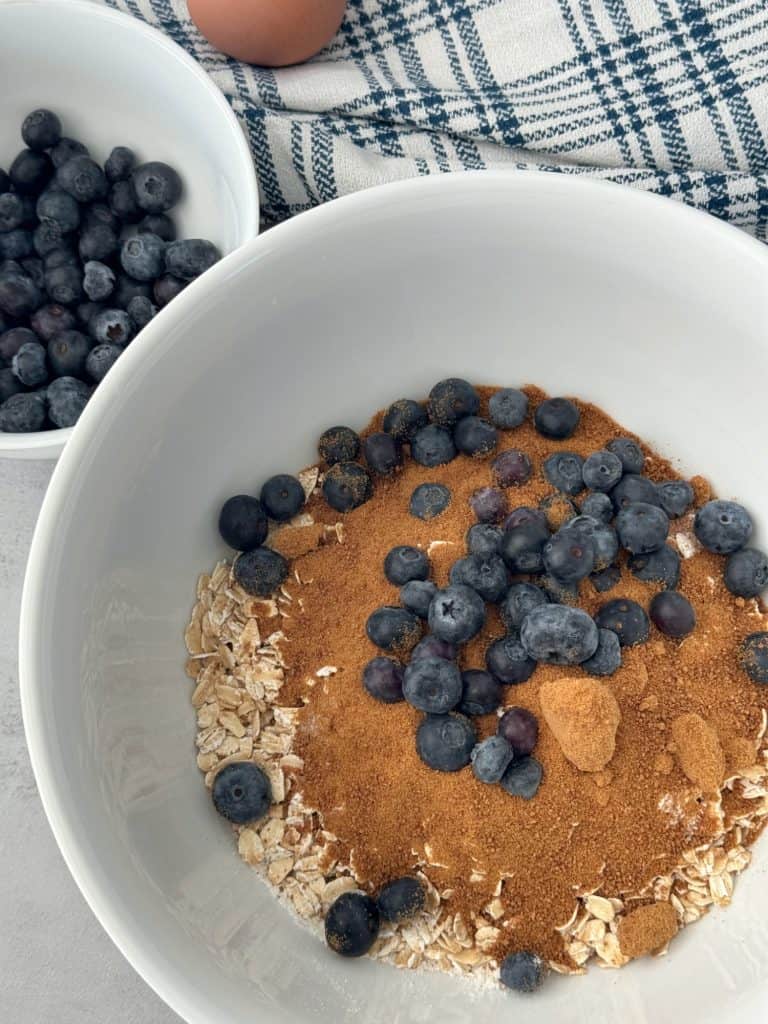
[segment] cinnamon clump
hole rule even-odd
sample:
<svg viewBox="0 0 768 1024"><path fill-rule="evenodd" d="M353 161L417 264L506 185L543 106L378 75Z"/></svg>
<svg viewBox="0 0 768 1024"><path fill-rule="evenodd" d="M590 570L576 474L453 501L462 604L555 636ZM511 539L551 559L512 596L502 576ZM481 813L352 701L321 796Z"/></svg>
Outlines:
<svg viewBox="0 0 768 1024"><path fill-rule="evenodd" d="M706 792L717 791L722 783L725 773L725 756L716 731L697 713L688 713L678 716L671 724L671 733L680 765L687 778Z"/></svg>
<svg viewBox="0 0 768 1024"><path fill-rule="evenodd" d="M616 733L620 720L619 706L609 687L594 678L564 677L544 683L539 689L539 698L544 719L556 738L565 757L578 769L585 772L601 772L614 755Z"/></svg>
<svg viewBox="0 0 768 1024"><path fill-rule="evenodd" d="M658 902L637 908L626 915L618 926L618 938L621 951L627 957L636 958L661 949L674 937L678 930L678 918L674 908L669 902Z"/></svg>
<svg viewBox="0 0 768 1024"><path fill-rule="evenodd" d="M725 589L722 558L702 550L682 563L680 589L696 608L697 629L681 643L652 630L648 643L623 649L623 665L605 684L617 702L622 722L609 772L598 785L568 760L551 730L543 723L534 755L544 766L544 777L536 797L528 802L477 781L469 768L452 774L430 771L417 756L414 739L421 715L406 703L383 705L364 692L361 681L364 664L380 653L366 637L365 620L379 606L398 603L398 590L383 577L383 558L396 544L418 545L430 554L433 581L445 586L451 564L465 554L465 534L474 521L468 502L473 491L491 483L489 460L460 456L448 465L425 470L410 459L390 478L376 480L371 500L341 517L316 495L306 509L318 523L332 525L343 518L343 543L329 534L327 542L295 560L284 589L292 598L281 621L287 670L280 702L301 708L295 748L305 765L296 775L306 804L319 810L325 829L339 837L332 853L352 864L361 884L374 888L421 865L445 898L446 912L460 913L467 922L498 898L508 926L502 929L496 954L531 948L546 959L567 960L557 928L570 920L576 892L637 893L655 876L672 871L688 848L706 843L722 829L722 820L701 810L684 772L667 751L675 718L688 712L705 716L722 741L756 739L768 693L751 682L737 660L741 639L763 626L752 601L747 609ZM529 419L517 429L501 433L499 449L520 448L530 457L535 472L525 485L507 490L510 506L535 505L554 491L541 472L543 460L555 450L575 451L585 457L626 432L597 408L580 402L581 422L574 436L561 442L540 437ZM592 614L608 599L629 597L647 607L660 586L635 579L622 562L621 580L609 593L599 594L589 580L582 582L579 604ZM564 675L561 667L540 664L528 682L504 689L504 705L520 705L540 716L540 688ZM439 482L452 491L449 508L427 523L409 514L409 499L416 485ZM460 668L485 668L485 648L505 632L496 609L490 608L484 631L461 651ZM646 474L656 480L678 478L671 464L646 448ZM740 814L745 802L734 794L723 797L727 823ZM479 740L496 732L496 715L474 719ZM673 522L669 537L690 533L691 516ZM316 670L331 664L335 674L318 680ZM544 395L526 388L533 407ZM574 678L588 678L577 666L567 671ZM491 390L481 391L484 410ZM381 413L370 427L380 429Z"/></svg>

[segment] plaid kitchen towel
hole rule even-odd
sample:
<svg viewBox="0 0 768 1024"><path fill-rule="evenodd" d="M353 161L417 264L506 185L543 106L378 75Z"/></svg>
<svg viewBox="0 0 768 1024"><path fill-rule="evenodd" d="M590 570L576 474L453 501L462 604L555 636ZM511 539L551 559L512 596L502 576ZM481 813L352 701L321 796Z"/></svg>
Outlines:
<svg viewBox="0 0 768 1024"><path fill-rule="evenodd" d="M197 32L182 0L105 0L111 5L156 25L197 58L227 96L247 132L257 167L266 222L274 222L345 193L398 178L463 169L512 168L588 174L669 195L707 210L765 239L768 216L768 0L350 0L344 24L328 48L306 65L274 70L250 66L218 54Z"/></svg>

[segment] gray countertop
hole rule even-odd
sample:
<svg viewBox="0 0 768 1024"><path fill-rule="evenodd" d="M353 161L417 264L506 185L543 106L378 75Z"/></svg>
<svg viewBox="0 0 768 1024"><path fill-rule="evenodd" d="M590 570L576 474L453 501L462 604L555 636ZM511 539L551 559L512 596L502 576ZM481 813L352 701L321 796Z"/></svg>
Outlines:
<svg viewBox="0 0 768 1024"><path fill-rule="evenodd" d="M53 463L0 460L0 729L0 971L2 982L2 1019L15 1024L151 1024L178 1024L179 1020L143 982L114 947L81 896L60 855L40 805L25 745L18 692L17 643L19 610L24 570L35 523L53 467Z"/></svg>

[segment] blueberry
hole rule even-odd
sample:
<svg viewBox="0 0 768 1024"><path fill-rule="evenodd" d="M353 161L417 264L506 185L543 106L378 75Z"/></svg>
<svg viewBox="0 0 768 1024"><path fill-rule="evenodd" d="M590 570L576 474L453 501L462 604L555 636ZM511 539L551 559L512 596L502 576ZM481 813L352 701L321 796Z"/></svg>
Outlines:
<svg viewBox="0 0 768 1024"><path fill-rule="evenodd" d="M595 653L598 643L598 630L594 620L583 610L560 604L546 604L533 608L523 621L520 636L522 644L527 654L536 661L553 664L566 665L580 664Z"/></svg>
<svg viewBox="0 0 768 1024"><path fill-rule="evenodd" d="M24 273L19 262L8 259L2 259L0 262L0 276L20 275Z"/></svg>
<svg viewBox="0 0 768 1024"><path fill-rule="evenodd" d="M624 472L630 474L640 474L644 466L645 458L638 444L632 439L622 437L611 440L606 446L607 450L613 453L620 459Z"/></svg>
<svg viewBox="0 0 768 1024"><path fill-rule="evenodd" d="M88 301L76 305L76 321L88 329L91 321L95 315L105 311L105 304Z"/></svg>
<svg viewBox="0 0 768 1024"><path fill-rule="evenodd" d="M616 532L613 527L593 519L585 515L580 515L564 524L560 531L576 534L583 539L590 538L594 544L595 552L595 569L599 571L606 568L614 562L619 550L619 540Z"/></svg>
<svg viewBox="0 0 768 1024"><path fill-rule="evenodd" d="M462 672L462 697L457 709L460 713L472 717L485 715L493 712L501 705L502 691L499 682L488 672L482 670L470 669Z"/></svg>
<svg viewBox="0 0 768 1024"><path fill-rule="evenodd" d="M659 507L642 502L635 502L622 509L616 517L616 530L622 547L632 554L646 554L662 547L666 541L669 531L669 520L665 512Z"/></svg>
<svg viewBox="0 0 768 1024"><path fill-rule="evenodd" d="M498 555L481 556L477 555L469 555L454 563L450 571L450 584L462 584L473 589L486 601L492 603L499 603L506 593L509 584L506 566L502 558Z"/></svg>
<svg viewBox="0 0 768 1024"><path fill-rule="evenodd" d="M39 151L52 148L61 141L61 122L57 115L48 109L37 109L26 116L22 124L21 132L24 143L32 150Z"/></svg>
<svg viewBox="0 0 768 1024"><path fill-rule="evenodd" d="M470 764L471 754L476 742L475 732L470 720L463 715L451 713L446 715L426 715L418 727L416 735L416 749L421 761L433 770L447 772L455 772Z"/></svg>
<svg viewBox="0 0 768 1024"><path fill-rule="evenodd" d="M560 440L571 437L577 428L580 418L580 413L576 405L568 399L559 397L544 400L536 409L534 415L534 424L537 431L545 437Z"/></svg>
<svg viewBox="0 0 768 1024"><path fill-rule="evenodd" d="M466 545L469 553L483 557L499 553L503 530L499 527L488 523L477 523L470 527L466 535Z"/></svg>
<svg viewBox="0 0 768 1024"><path fill-rule="evenodd" d="M57 185L74 197L80 203L88 203L107 195L107 182L104 174L100 167L88 156L80 155L72 158L57 169L55 178Z"/></svg>
<svg viewBox="0 0 768 1024"><path fill-rule="evenodd" d="M32 342L39 342L39 338L35 332L25 327L15 327L3 333L0 337L0 357L5 363L9 363L23 345Z"/></svg>
<svg viewBox="0 0 768 1024"><path fill-rule="evenodd" d="M470 507L480 523L491 523L498 522L506 516L508 508L507 498L504 492L495 487L483 487L473 492L469 500Z"/></svg>
<svg viewBox="0 0 768 1024"><path fill-rule="evenodd" d="M601 627L598 631L598 645L594 654L582 663L582 667L589 675L603 677L612 675L621 667L622 661L621 648L617 634L612 630Z"/></svg>
<svg viewBox="0 0 768 1024"><path fill-rule="evenodd" d="M654 596L651 602L649 611L651 620L662 633L674 638L681 638L691 633L696 626L696 617L693 607L685 596L676 591L662 591Z"/></svg>
<svg viewBox="0 0 768 1024"><path fill-rule="evenodd" d="M168 274L166 274L155 280L152 293L157 304L161 308L168 304L174 298L183 291L187 284L187 282Z"/></svg>
<svg viewBox="0 0 768 1024"><path fill-rule="evenodd" d="M38 197L36 205L36 213L39 220L51 220L58 224L62 232L66 234L77 229L80 224L80 208L78 202L66 192L58 188L49 188Z"/></svg>
<svg viewBox="0 0 768 1024"><path fill-rule="evenodd" d="M109 189L108 196L109 209L118 220L127 225L136 223L142 219L143 212L137 202L133 187L130 181L126 180L116 181Z"/></svg>
<svg viewBox="0 0 768 1024"><path fill-rule="evenodd" d="M494 784L499 782L513 759L514 753L512 748L503 736L493 735L482 741L474 747L471 756L471 762L473 774L478 781L488 784Z"/></svg>
<svg viewBox="0 0 768 1024"><path fill-rule="evenodd" d="M539 504L546 517L547 524L551 530L556 531L572 519L576 518L578 511L576 507L568 497L559 492L545 496Z"/></svg>
<svg viewBox="0 0 768 1024"><path fill-rule="evenodd" d="M374 432L366 437L362 444L364 457L370 469L375 473L382 476L390 476L402 463L402 457L400 449L395 441L389 434L382 432Z"/></svg>
<svg viewBox="0 0 768 1024"><path fill-rule="evenodd" d="M123 348L128 344L134 335L134 326L128 314L124 310L108 308L97 313L91 318L88 325L89 333L97 344L112 344Z"/></svg>
<svg viewBox="0 0 768 1024"><path fill-rule="evenodd" d="M305 495L302 485L296 477L288 474L279 474L267 480L261 488L260 499L266 513L271 519L277 522L286 522L299 513L305 502Z"/></svg>
<svg viewBox="0 0 768 1024"><path fill-rule="evenodd" d="M540 605L550 603L546 593L539 587L531 583L523 582L516 582L510 586L499 610L502 621L508 630L516 630L520 628L524 619L531 610Z"/></svg>
<svg viewBox="0 0 768 1024"><path fill-rule="evenodd" d="M367 471L361 466L353 462L341 462L332 466L326 476L322 486L323 495L327 503L335 510L339 512L348 512L360 506L369 500L373 493L371 478Z"/></svg>
<svg viewBox="0 0 768 1024"><path fill-rule="evenodd" d="M31 242L33 250L39 257L43 258L62 248L64 241L64 234L60 225L53 220L44 220L37 225L31 236Z"/></svg>
<svg viewBox="0 0 768 1024"><path fill-rule="evenodd" d="M85 372L95 383L99 383L103 379L119 357L123 350L117 346L108 344L97 345L88 353L85 363Z"/></svg>
<svg viewBox="0 0 768 1024"><path fill-rule="evenodd" d="M320 456L329 467L341 462L353 462L357 457L360 450L360 439L358 433L346 426L334 426L323 432L318 443L318 449Z"/></svg>
<svg viewBox="0 0 768 1024"><path fill-rule="evenodd" d="M610 601L601 607L595 617L595 621L598 627L609 629L616 633L622 646L633 646L644 642L648 639L649 631L649 620L643 608L634 601L624 598L618 598Z"/></svg>
<svg viewBox="0 0 768 1024"><path fill-rule="evenodd" d="M5 171L0 167L0 193L5 193L10 189L11 185L10 179Z"/></svg>
<svg viewBox="0 0 768 1024"><path fill-rule="evenodd" d="M272 800L271 784L268 777L260 767L251 761L241 761L226 765L215 775L212 787L212 799L217 812L229 821L239 825L244 825L262 818L267 814Z"/></svg>
<svg viewBox="0 0 768 1024"><path fill-rule="evenodd" d="M584 532L560 530L544 546L542 556L545 570L559 581L567 583L576 583L590 574L595 566L595 546L591 537Z"/></svg>
<svg viewBox="0 0 768 1024"><path fill-rule="evenodd" d="M507 487L520 486L528 482L532 474L532 467L530 459L524 452L514 449L508 449L500 453L493 460L490 467L492 475L496 484L501 487Z"/></svg>
<svg viewBox="0 0 768 1024"><path fill-rule="evenodd" d="M128 275L118 271L115 288L111 300L116 309L126 309L133 298L139 296L152 299L155 290L149 283L136 281ZM158 306L163 305L159 301Z"/></svg>
<svg viewBox="0 0 768 1024"><path fill-rule="evenodd" d="M424 907L426 894L423 883L416 878L408 877L402 877L387 883L381 888L377 900L378 909L382 920L393 922L402 921L412 916Z"/></svg>
<svg viewBox="0 0 768 1024"><path fill-rule="evenodd" d="M697 511L694 522L694 532L701 544L709 550L719 554L730 554L744 547L752 532L753 525L750 515L743 506L732 501L716 500L709 502Z"/></svg>
<svg viewBox="0 0 768 1024"><path fill-rule="evenodd" d="M583 475L583 466L584 460L577 454L565 451L560 451L552 454L544 460L543 469L546 479L557 489L568 495L576 495L584 489Z"/></svg>
<svg viewBox="0 0 768 1024"><path fill-rule="evenodd" d="M506 710L499 720L497 728L498 734L504 737L513 749L515 757L520 758L530 755L535 748L538 741L539 726L536 716L526 708L514 706Z"/></svg>
<svg viewBox="0 0 768 1024"><path fill-rule="evenodd" d="M104 164L104 169L107 180L111 183L118 181L127 179L130 175L135 163L135 154L130 148L122 146L118 146L113 148Z"/></svg>
<svg viewBox="0 0 768 1024"><path fill-rule="evenodd" d="M485 622L485 605L481 597L472 588L462 585L452 585L437 592L430 607L428 619L430 631L439 638L453 643L462 644L471 639L479 633Z"/></svg>
<svg viewBox="0 0 768 1024"><path fill-rule="evenodd" d="M530 506L519 506L511 512L503 522L503 526L505 530L511 530L523 525L527 525L531 523L537 523L546 528L548 524L546 515L543 510L531 508Z"/></svg>
<svg viewBox="0 0 768 1024"><path fill-rule="evenodd" d="M426 580L429 575L430 567L429 559L425 552L413 546L401 545L391 549L385 558L384 565L384 572L387 579L392 584L400 586L412 580Z"/></svg>
<svg viewBox="0 0 768 1024"><path fill-rule="evenodd" d="M517 685L528 680L536 669L536 663L528 654L521 642L517 632L513 632L495 641L487 648L485 658L488 671L503 685Z"/></svg>
<svg viewBox="0 0 768 1024"><path fill-rule="evenodd" d="M49 297L55 303L65 305L72 305L80 301L83 295L82 286L82 272L76 266L65 264L45 272L45 287Z"/></svg>
<svg viewBox="0 0 768 1024"><path fill-rule="evenodd" d="M47 365L45 348L38 341L31 341L23 344L12 358L12 366L13 372L20 382L28 387L33 388L46 383L49 378Z"/></svg>
<svg viewBox="0 0 768 1024"><path fill-rule="evenodd" d="M460 453L473 457L481 457L488 454L496 448L498 443L498 433L495 427L485 420L475 416L465 416L454 426L454 442L457 449Z"/></svg>
<svg viewBox="0 0 768 1024"><path fill-rule="evenodd" d="M80 264L79 256L75 251L71 243L65 239L60 246L44 256L43 261L45 271L56 269L62 266L72 266L78 268Z"/></svg>
<svg viewBox="0 0 768 1024"><path fill-rule="evenodd" d="M39 431L43 427L46 417L46 410L45 401L35 393L21 393L10 396L0 407L0 432L23 433Z"/></svg>
<svg viewBox="0 0 768 1024"><path fill-rule="evenodd" d="M61 428L74 426L86 405L92 392L91 386L80 380L69 376L65 376L52 381L48 387L47 395L49 417L56 426Z"/></svg>
<svg viewBox="0 0 768 1024"><path fill-rule="evenodd" d="M17 319L25 318L34 312L41 304L41 291L27 274L10 272L12 273L0 273L0 312L5 313Z"/></svg>
<svg viewBox="0 0 768 1024"><path fill-rule="evenodd" d="M42 259L32 256L21 259L21 264L22 272L31 278L38 289L44 289L44 265Z"/></svg>
<svg viewBox="0 0 768 1024"><path fill-rule="evenodd" d="M443 658L447 660L455 660L458 652L456 645L432 635L426 635L413 649L410 656L411 663L422 658L431 658L436 657Z"/></svg>
<svg viewBox="0 0 768 1024"><path fill-rule="evenodd" d="M510 430L522 424L527 416L528 408L528 399L524 392L511 388L507 388L497 391L489 400L488 406L490 420L498 429Z"/></svg>
<svg viewBox="0 0 768 1024"><path fill-rule="evenodd" d="M47 154L25 149L19 153L12 163L8 173L14 187L19 194L26 195L38 195L46 186L54 172L54 168L50 158Z"/></svg>
<svg viewBox="0 0 768 1024"><path fill-rule="evenodd" d="M88 156L88 151L84 144L76 140L66 137L62 137L60 141L53 147L50 154L53 165L53 167L57 169L76 156Z"/></svg>
<svg viewBox="0 0 768 1024"><path fill-rule="evenodd" d="M87 261L84 266L83 290L91 301L100 301L105 299L113 292L115 283L115 273L106 265L97 261Z"/></svg>
<svg viewBox="0 0 768 1024"><path fill-rule="evenodd" d="M589 455L583 464L582 471L583 481L586 487L599 492L608 492L621 480L624 471L623 465L619 457L613 452L602 450Z"/></svg>
<svg viewBox="0 0 768 1024"><path fill-rule="evenodd" d="M17 261L31 255L36 251L33 242L33 235L26 229L20 228L0 235L0 259L4 259Z"/></svg>
<svg viewBox="0 0 768 1024"><path fill-rule="evenodd" d="M7 232L15 230L23 226L24 218L24 209L21 196L11 192L0 194L0 232Z"/></svg>
<svg viewBox="0 0 768 1024"><path fill-rule="evenodd" d="M581 514L589 516L601 522L606 524L610 523L614 515L613 503L609 495L602 492L591 492L583 500L581 506Z"/></svg>
<svg viewBox="0 0 768 1024"><path fill-rule="evenodd" d="M727 589L733 594L740 597L749 598L758 596L768 585L768 557L761 551L751 548L744 548L730 555L726 563L724 578Z"/></svg>
<svg viewBox="0 0 768 1024"><path fill-rule="evenodd" d="M590 580L595 590L599 593L603 593L611 590L618 584L621 578L621 574L620 569L616 566L610 566L591 575ZM650 556L638 556L645 558Z"/></svg>
<svg viewBox="0 0 768 1024"><path fill-rule="evenodd" d="M78 244L78 252L83 262L94 261L104 261L113 255L118 249L118 239L114 230L105 224L96 224L86 228L81 232Z"/></svg>
<svg viewBox="0 0 768 1024"><path fill-rule="evenodd" d="M430 605L437 589L436 585L428 580L421 580L415 579L404 584L400 590L400 601L403 606L423 619L427 619Z"/></svg>
<svg viewBox="0 0 768 1024"><path fill-rule="evenodd" d="M176 227L172 219L166 214L148 214L139 223L137 227L138 234L150 232L161 238L165 243L175 241L177 236Z"/></svg>
<svg viewBox="0 0 768 1024"><path fill-rule="evenodd" d="M414 489L409 502L409 510L411 515L426 521L433 519L442 513L449 506L451 499L451 491L445 486L438 483L427 482L419 485Z"/></svg>
<svg viewBox="0 0 768 1024"><path fill-rule="evenodd" d="M628 566L631 572L639 579L645 582L655 582L660 583L667 589L673 589L677 587L680 576L680 557L675 549L665 544L655 551L631 556L628 561Z"/></svg>
<svg viewBox="0 0 768 1024"><path fill-rule="evenodd" d="M76 330L69 330L57 334L48 344L48 358L52 373L56 377L68 376L73 377L82 377L85 372L85 362L91 346L89 340L80 332Z"/></svg>
<svg viewBox="0 0 768 1024"><path fill-rule="evenodd" d="M139 331L143 329L154 317L157 313L157 310L148 297L138 295L133 298L129 302L126 310Z"/></svg>
<svg viewBox="0 0 768 1024"><path fill-rule="evenodd" d="M478 412L480 405L479 395L473 386L465 380L458 378L448 378L437 383L430 392L427 407L429 418L432 423L445 427L452 427L461 419L467 416L473 416Z"/></svg>
<svg viewBox="0 0 768 1024"><path fill-rule="evenodd" d="M219 517L218 526L221 536L228 545L238 551L250 551L262 545L266 539L268 530L267 516L261 503L257 498L247 495L238 495L228 499L222 507Z"/></svg>
<svg viewBox="0 0 768 1024"><path fill-rule="evenodd" d="M418 430L428 424L427 412L421 404L413 400L407 399L401 399L390 405L385 414L383 421L383 430L391 435L399 443L410 442Z"/></svg>
<svg viewBox="0 0 768 1024"><path fill-rule="evenodd" d="M537 521L532 521L504 531L501 542L501 554L509 569L514 573L539 573L543 567L543 549L550 536L546 525Z"/></svg>
<svg viewBox="0 0 768 1024"><path fill-rule="evenodd" d="M502 962L500 970L500 982L506 987L521 993L533 993L541 984L544 976L545 966L543 960L535 953L528 951L522 951L508 955Z"/></svg>
<svg viewBox="0 0 768 1024"><path fill-rule="evenodd" d="M612 490L610 496L617 513L631 504L640 502L661 507L661 503L654 483L646 478L638 475L628 473L622 479Z"/></svg>
<svg viewBox="0 0 768 1024"><path fill-rule="evenodd" d="M768 684L768 632L755 632L746 637L740 646L739 657L740 663L752 681L761 685Z"/></svg>
<svg viewBox="0 0 768 1024"><path fill-rule="evenodd" d="M7 367L0 369L0 405L6 401L9 397L22 391L23 389L21 384L16 377L11 369Z"/></svg>
<svg viewBox="0 0 768 1024"><path fill-rule="evenodd" d="M167 164L157 161L141 164L132 171L131 178L137 203L147 213L163 213L172 208L180 199L182 192L182 182L177 172Z"/></svg>
<svg viewBox="0 0 768 1024"><path fill-rule="evenodd" d="M136 280L147 281L153 281L161 275L164 267L164 255L166 243L156 235L149 233L144 233L127 240L123 245L120 254L121 265L126 272Z"/></svg>
<svg viewBox="0 0 768 1024"><path fill-rule="evenodd" d="M421 711L432 714L445 714L457 706L461 700L463 687L461 672L456 664L441 658L425 658L410 663L404 671L403 692L405 699L410 705Z"/></svg>
<svg viewBox="0 0 768 1024"><path fill-rule="evenodd" d="M384 606L375 610L368 618L366 624L366 633L371 642L384 651L399 653L406 652L412 649L421 637L421 625L418 617L406 609L390 606Z"/></svg>
<svg viewBox="0 0 768 1024"><path fill-rule="evenodd" d="M528 756L512 762L506 770L500 781L501 787L512 796L517 796L529 801L536 795L543 776L543 768L539 761L532 756Z"/></svg>
<svg viewBox="0 0 768 1024"><path fill-rule="evenodd" d="M376 903L368 896L360 892L345 892L332 903L326 914L324 927L327 945L335 952L346 957L359 957L367 953L377 938L380 924L380 915Z"/></svg>
<svg viewBox="0 0 768 1024"><path fill-rule="evenodd" d="M676 518L685 514L693 503L695 497L693 488L689 482L682 480L672 480L656 484L657 495L662 508L670 518Z"/></svg>
<svg viewBox="0 0 768 1024"><path fill-rule="evenodd" d="M233 569L235 580L249 595L263 598L271 596L288 576L289 564L282 555L266 547L257 547L238 556Z"/></svg>
<svg viewBox="0 0 768 1024"><path fill-rule="evenodd" d="M190 281L201 275L221 259L221 254L215 245L208 240L200 239L186 239L170 243L166 248L165 261L167 273L184 281Z"/></svg>
<svg viewBox="0 0 768 1024"><path fill-rule="evenodd" d="M414 461L420 465L431 468L451 462L457 454L452 435L449 430L434 424L429 424L418 429L412 437L411 446L411 453Z"/></svg>
<svg viewBox="0 0 768 1024"><path fill-rule="evenodd" d="M363 669L363 686L370 696L384 703L395 703L403 700L403 687L404 669L401 663L393 659L382 656L377 656L369 661Z"/></svg>

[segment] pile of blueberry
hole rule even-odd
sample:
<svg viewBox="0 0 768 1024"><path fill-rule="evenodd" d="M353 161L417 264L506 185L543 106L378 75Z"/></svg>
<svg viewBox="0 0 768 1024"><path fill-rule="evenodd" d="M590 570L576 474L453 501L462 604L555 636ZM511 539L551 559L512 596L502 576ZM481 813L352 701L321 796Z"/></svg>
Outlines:
<svg viewBox="0 0 768 1024"><path fill-rule="evenodd" d="M200 239L176 240L176 227L169 213L182 196L182 180L174 169L161 161L136 165L134 153L122 145L112 150L102 169L90 156L84 143L63 136L59 117L43 108L26 116L21 132L26 147L15 157L7 173L0 168L0 431L27 432L74 425L94 389L138 331L192 280L221 258L213 243Z"/></svg>

